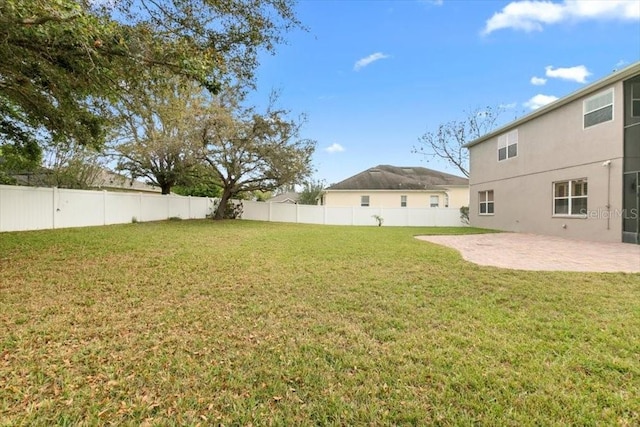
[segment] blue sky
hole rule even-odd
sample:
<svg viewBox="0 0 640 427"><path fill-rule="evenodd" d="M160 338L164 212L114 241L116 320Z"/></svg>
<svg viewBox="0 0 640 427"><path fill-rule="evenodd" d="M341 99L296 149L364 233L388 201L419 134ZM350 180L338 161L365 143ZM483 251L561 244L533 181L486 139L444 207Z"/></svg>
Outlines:
<svg viewBox="0 0 640 427"><path fill-rule="evenodd" d="M275 55L263 55L257 74L258 91L250 96L251 103L264 106L272 89L280 92L279 106L308 117L301 136L316 140L318 144L314 158L315 178L330 185L375 165L422 166L458 174L457 170L442 161L411 153L421 135L447 121L464 119L466 111L487 106L507 108L501 117L503 123L529 112L535 107L568 94L640 59L640 0L532 1L465 1L461 0L369 1L300 0L296 7L298 17L309 30L287 33L287 45L279 46Z"/></svg>

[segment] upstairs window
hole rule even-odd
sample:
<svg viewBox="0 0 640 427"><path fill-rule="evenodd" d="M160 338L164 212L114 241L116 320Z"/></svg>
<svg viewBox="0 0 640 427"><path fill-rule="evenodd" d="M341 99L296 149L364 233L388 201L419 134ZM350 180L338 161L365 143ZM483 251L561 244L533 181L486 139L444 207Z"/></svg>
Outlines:
<svg viewBox="0 0 640 427"><path fill-rule="evenodd" d="M501 161L517 156L518 148L518 131L517 129L502 135L498 137L498 160Z"/></svg>
<svg viewBox="0 0 640 427"><path fill-rule="evenodd" d="M586 179L578 179L576 180L563 181L554 183L554 208L553 215L583 216L587 214L587 200L588 188Z"/></svg>
<svg viewBox="0 0 640 427"><path fill-rule="evenodd" d="M612 88L586 99L583 103L583 115L584 113L583 121L585 129L599 124L613 120L613 112L614 92Z"/></svg>
<svg viewBox="0 0 640 427"><path fill-rule="evenodd" d="M361 207L369 207L370 203L370 199L368 195L364 195L362 196L361 197Z"/></svg>
<svg viewBox="0 0 640 427"><path fill-rule="evenodd" d="M405 195L401 195L401 203L400 201L401 207L407 207L407 196Z"/></svg>
<svg viewBox="0 0 640 427"><path fill-rule="evenodd" d="M487 190L485 191L480 191L478 195L479 203L479 215L494 215L494 194L493 190Z"/></svg>

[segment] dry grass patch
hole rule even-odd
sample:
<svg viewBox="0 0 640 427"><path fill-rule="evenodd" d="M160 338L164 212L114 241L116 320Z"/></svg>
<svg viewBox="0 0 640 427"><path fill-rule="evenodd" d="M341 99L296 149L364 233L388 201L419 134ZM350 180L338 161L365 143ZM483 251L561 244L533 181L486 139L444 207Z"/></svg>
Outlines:
<svg viewBox="0 0 640 427"><path fill-rule="evenodd" d="M412 238L414 234L470 232L474 230L319 226L245 222L179 221L80 229L0 234L0 421L8 425L142 424L153 425L195 424L254 425L470 424L509 425L633 425L640 424L640 275L521 272L478 266L463 261L455 251Z"/></svg>

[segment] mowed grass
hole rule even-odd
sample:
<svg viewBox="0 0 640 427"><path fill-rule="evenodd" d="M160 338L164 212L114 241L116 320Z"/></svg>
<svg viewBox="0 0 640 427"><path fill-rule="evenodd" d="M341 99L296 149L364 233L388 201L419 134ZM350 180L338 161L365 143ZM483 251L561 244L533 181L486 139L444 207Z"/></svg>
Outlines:
<svg viewBox="0 0 640 427"><path fill-rule="evenodd" d="M456 251L412 238L417 234L474 232L474 229L310 226L239 221L216 222L207 220L146 223L79 229L0 234L0 424L5 425L434 425L640 425L640 275L513 271L467 264Z"/></svg>

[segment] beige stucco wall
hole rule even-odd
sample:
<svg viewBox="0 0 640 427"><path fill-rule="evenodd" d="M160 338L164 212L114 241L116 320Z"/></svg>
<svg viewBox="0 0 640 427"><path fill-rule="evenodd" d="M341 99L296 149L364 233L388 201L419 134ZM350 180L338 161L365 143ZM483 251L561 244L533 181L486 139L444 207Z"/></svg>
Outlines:
<svg viewBox="0 0 640 427"><path fill-rule="evenodd" d="M482 227L511 231L528 232L591 240L620 242L622 230L620 211L622 207L623 110L622 82L620 82L589 94L573 102L518 126L518 156L499 162L497 158L497 137L491 139L470 148L470 219L472 225ZM581 178L588 179L588 218L566 217L553 217L553 182ZM612 120L583 130L583 99L614 86L614 112ZM479 216L478 191L493 190L495 215ZM611 160L610 170L602 165L606 160ZM611 212L606 207L609 199Z"/></svg>
<svg viewBox="0 0 640 427"><path fill-rule="evenodd" d="M439 207L444 207L445 195L448 195L450 208L459 208L462 206L468 206L469 200L469 188L465 186L459 187L448 187L440 191L419 191L361 190L327 190L324 194L324 204L327 206L340 207L347 207L360 206L361 196L368 195L370 199L370 207L395 208L401 207L401 195L407 195L407 207L412 208L422 208L430 206L430 195L439 195Z"/></svg>

